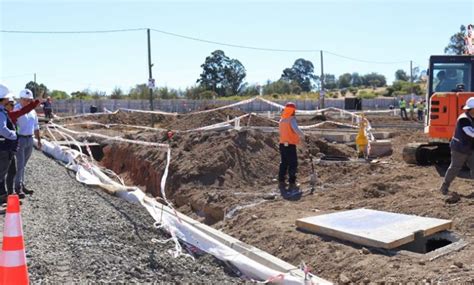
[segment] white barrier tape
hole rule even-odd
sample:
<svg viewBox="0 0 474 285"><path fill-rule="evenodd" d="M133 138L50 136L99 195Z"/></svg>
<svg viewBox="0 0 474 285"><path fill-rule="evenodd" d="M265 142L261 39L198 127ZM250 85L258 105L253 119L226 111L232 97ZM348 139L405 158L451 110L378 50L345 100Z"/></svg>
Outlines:
<svg viewBox="0 0 474 285"><path fill-rule="evenodd" d="M174 116L178 115L178 113L174 113L161 111L152 111L133 109L123 108L119 108L118 110L132 113L134 112L139 113L154 114L167 115Z"/></svg>
<svg viewBox="0 0 474 285"><path fill-rule="evenodd" d="M74 131L56 124L53 123L49 125L51 126L60 129L66 132L78 135L84 135L90 137L97 137L105 139L110 140L118 141L127 143L143 145L148 146L153 146L163 148L169 148L168 144L149 142L140 141L121 138L122 137L112 137L100 134L90 132Z"/></svg>
<svg viewBox="0 0 474 285"><path fill-rule="evenodd" d="M10 251L3 250L0 254L0 267L14 267L25 266L26 264L26 258L24 250L20 250Z"/></svg>
<svg viewBox="0 0 474 285"><path fill-rule="evenodd" d="M352 128L357 128L357 126L333 121L326 121L311 125L309 125L299 126L299 128L303 130L319 127L326 124L332 124L336 125L341 126Z"/></svg>
<svg viewBox="0 0 474 285"><path fill-rule="evenodd" d="M21 223L21 217L19 213L7 213L5 218L4 227L4 237L18 237L23 236L22 228Z"/></svg>
<svg viewBox="0 0 474 285"><path fill-rule="evenodd" d="M185 115L188 115L199 114L212 112L224 109L226 109L250 103L256 100L257 98L258 97L254 97L249 99L240 101L239 102L223 106L212 109L200 111L192 112Z"/></svg>
<svg viewBox="0 0 474 285"><path fill-rule="evenodd" d="M73 126L90 125L94 125L101 126L105 128L115 127L132 128L147 130L158 131L167 131L167 129L159 128L148 127L135 125L121 124L117 124L113 123L109 124L105 124L97 122L90 121L86 121L86 122L73 123L60 125L64 127L69 126Z"/></svg>
<svg viewBox="0 0 474 285"><path fill-rule="evenodd" d="M185 131L186 132L200 131L211 130L221 128L227 126L229 126L229 124L236 121L251 115L252 114L247 114L228 120L223 122L207 126L193 129Z"/></svg>
<svg viewBox="0 0 474 285"><path fill-rule="evenodd" d="M276 107L280 109L284 109L285 106L282 105L271 101L263 98L259 96L255 98L263 102Z"/></svg>
<svg viewBox="0 0 474 285"><path fill-rule="evenodd" d="M67 119L81 118L83 117L94 116L107 115L114 114L118 113L118 110L117 110L113 112L105 112L91 113L75 115L71 116L61 117L54 118L53 121L55 121Z"/></svg>

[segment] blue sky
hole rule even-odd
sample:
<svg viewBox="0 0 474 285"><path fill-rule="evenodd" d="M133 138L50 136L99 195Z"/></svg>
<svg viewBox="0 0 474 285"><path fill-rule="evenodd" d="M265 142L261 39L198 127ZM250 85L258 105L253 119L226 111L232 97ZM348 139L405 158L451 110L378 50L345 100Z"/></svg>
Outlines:
<svg viewBox="0 0 474 285"><path fill-rule="evenodd" d="M328 54L324 56L324 72L339 75L345 72L358 72L362 74L373 72L383 73L391 83L397 69L409 70L409 59L424 70L430 54L442 54L452 34L459 31L460 24L474 23L474 0L448 1L374 1L172 1L8 1L0 0L0 30L56 31L95 30L138 28L152 28L203 39L233 44L280 49L297 49L324 50L350 57L371 61L404 62L393 64L362 63ZM17 92L37 73L37 81L44 84L50 89L57 89L71 92L88 88L109 93L116 86L127 90L136 84L146 82L148 76L146 30L120 33L102 34L20 34L0 33L0 81ZM320 61L319 52L266 52L228 47L192 41L152 32L152 46L153 74L158 86L178 88L194 85L201 72L200 66L213 50L222 49L229 57L239 59L247 70L246 82L263 84L268 80L277 80L284 68L289 67L299 58L311 59L319 75Z"/></svg>

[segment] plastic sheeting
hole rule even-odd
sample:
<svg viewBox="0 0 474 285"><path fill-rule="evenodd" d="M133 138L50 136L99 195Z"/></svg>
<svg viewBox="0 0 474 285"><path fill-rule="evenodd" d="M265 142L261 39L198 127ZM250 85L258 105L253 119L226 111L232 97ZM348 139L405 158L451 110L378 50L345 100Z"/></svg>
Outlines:
<svg viewBox="0 0 474 285"><path fill-rule="evenodd" d="M90 164L83 165L77 162L82 153L50 142L43 139L42 144L42 151L67 164L68 168L72 169L76 171L76 179L80 182L89 185L99 186L108 192L133 203L139 203L146 208L146 209L158 224L173 236L210 254L223 261L230 263L241 271L246 276L255 280L266 280L259 282L264 283L295 284L332 284L327 281L312 275L308 275L306 280L302 277L290 272L285 273L277 271L255 261L224 244L195 227L194 222L190 223L179 218L178 213L172 208L157 202L156 200L146 196L141 190L136 187L128 187L120 184L114 181L101 171L97 166Z"/></svg>

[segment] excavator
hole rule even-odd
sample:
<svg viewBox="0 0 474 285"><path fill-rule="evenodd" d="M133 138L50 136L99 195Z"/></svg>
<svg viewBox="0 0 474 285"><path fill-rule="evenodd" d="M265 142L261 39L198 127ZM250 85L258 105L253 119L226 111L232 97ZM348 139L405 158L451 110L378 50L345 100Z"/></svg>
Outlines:
<svg viewBox="0 0 474 285"><path fill-rule="evenodd" d="M429 138L428 142L422 143L411 143L405 146L402 153L403 160L409 164L425 165L449 163L450 159L450 152L449 143L454 133L455 128L458 116L463 112L463 108L467 99L474 96L474 25L468 25L465 40L465 54L461 55L435 55L430 57L429 62L429 68L427 72L428 82L426 100L425 125L424 132Z"/></svg>

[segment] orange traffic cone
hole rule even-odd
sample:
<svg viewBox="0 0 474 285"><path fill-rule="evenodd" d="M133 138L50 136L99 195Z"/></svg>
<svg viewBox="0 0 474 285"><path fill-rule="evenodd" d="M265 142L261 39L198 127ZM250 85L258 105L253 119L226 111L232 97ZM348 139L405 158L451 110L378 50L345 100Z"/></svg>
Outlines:
<svg viewBox="0 0 474 285"><path fill-rule="evenodd" d="M2 250L0 254L0 285L11 285L9 284L19 285L28 284L29 280L26 259L23 237L20 209L19 199L18 195L8 195L7 209L5 219Z"/></svg>

